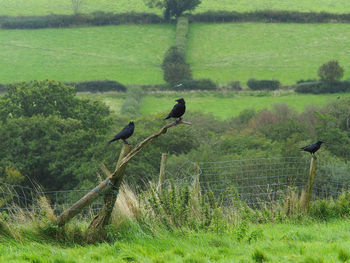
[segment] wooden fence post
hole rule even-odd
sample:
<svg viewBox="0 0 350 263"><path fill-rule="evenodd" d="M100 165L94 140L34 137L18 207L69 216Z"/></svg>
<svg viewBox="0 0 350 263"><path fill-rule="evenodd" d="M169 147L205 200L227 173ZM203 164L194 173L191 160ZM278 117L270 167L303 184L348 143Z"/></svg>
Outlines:
<svg viewBox="0 0 350 263"><path fill-rule="evenodd" d="M118 175L118 176L111 177L109 183L113 187L104 194L104 204L102 208L99 212L93 219L90 224L88 228L87 237L87 242L93 242L104 238L104 228L108 223L110 219L117 197L122 180L123 179L126 166L125 165ZM116 170L120 164L121 160L130 152L132 148L131 145L124 143L121 151L119 157L116 167ZM106 175L110 174L108 171Z"/></svg>
<svg viewBox="0 0 350 263"><path fill-rule="evenodd" d="M196 175L194 179L193 186L194 195L199 201L200 193L200 177L199 179L201 172L201 171L199 163L195 163L196 169Z"/></svg>
<svg viewBox="0 0 350 263"><path fill-rule="evenodd" d="M166 163L168 155L169 154L163 153L161 157L160 170L159 176L158 189L159 192L162 191L162 186L164 182L165 178L165 171Z"/></svg>
<svg viewBox="0 0 350 263"><path fill-rule="evenodd" d="M310 211L309 210L312 193L312 189L313 187L316 170L316 157L312 156L310 164L310 169L309 174L308 183L306 191L305 199L305 203L304 207L306 212Z"/></svg>

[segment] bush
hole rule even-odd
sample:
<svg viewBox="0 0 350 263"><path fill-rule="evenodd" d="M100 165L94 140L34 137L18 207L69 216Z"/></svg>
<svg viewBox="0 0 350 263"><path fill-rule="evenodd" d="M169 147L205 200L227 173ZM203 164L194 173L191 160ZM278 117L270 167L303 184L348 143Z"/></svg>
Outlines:
<svg viewBox="0 0 350 263"><path fill-rule="evenodd" d="M241 13L233 11L211 11L195 14L189 16L190 22L215 22L213 23L222 22L267 22L288 23L292 22L301 23L328 23L341 22L350 23L350 14L334 14L322 12L319 13L315 12L302 12L292 11L270 10L264 10L260 11L247 12Z"/></svg>
<svg viewBox="0 0 350 263"><path fill-rule="evenodd" d="M94 80L92 81L88 81L80 82L74 83L76 82L65 83L68 85L75 86L76 90L76 92L99 92L116 91L125 92L126 90L126 86L116 81L106 80Z"/></svg>
<svg viewBox="0 0 350 263"><path fill-rule="evenodd" d="M338 61L334 60L332 60L324 64L319 68L318 72L319 78L320 76L321 81L329 83L334 83L332 82L338 81L342 78L344 73L344 69L339 65Z"/></svg>
<svg viewBox="0 0 350 263"><path fill-rule="evenodd" d="M307 82L298 84L295 90L296 92L301 93L311 93L315 94L328 93L332 93L345 92L350 91L350 81L335 81L331 83L327 82L323 82L317 81L315 82Z"/></svg>
<svg viewBox="0 0 350 263"><path fill-rule="evenodd" d="M302 82L298 84L297 85L295 91L299 93L313 93L315 94L319 93L320 88L321 86L321 82L317 81L313 81L311 82Z"/></svg>
<svg viewBox="0 0 350 263"><path fill-rule="evenodd" d="M189 64L185 63L184 53L180 52L177 46L172 46L167 51L162 64L163 73L163 77L165 81L171 85L181 82L185 80L189 80L192 79L192 73Z"/></svg>
<svg viewBox="0 0 350 263"><path fill-rule="evenodd" d="M249 79L247 83L248 87L253 90L275 90L280 88L281 87L281 83L279 81L275 80L263 80Z"/></svg>
<svg viewBox="0 0 350 263"><path fill-rule="evenodd" d="M192 73L189 64L185 63L182 64L178 63L170 63L163 67L164 73L164 80L168 83L172 85L188 80L192 79Z"/></svg>
<svg viewBox="0 0 350 263"><path fill-rule="evenodd" d="M0 27L6 29L27 29L50 28L64 27L81 26L93 26L91 25L100 26L104 25L135 24L150 24L165 23L164 19L159 16L155 14L145 13L136 13L132 12L128 13L120 13L120 14L100 12L95 12L91 14L65 15L57 15L53 14L45 16L28 16L14 17L4 16L0 17Z"/></svg>

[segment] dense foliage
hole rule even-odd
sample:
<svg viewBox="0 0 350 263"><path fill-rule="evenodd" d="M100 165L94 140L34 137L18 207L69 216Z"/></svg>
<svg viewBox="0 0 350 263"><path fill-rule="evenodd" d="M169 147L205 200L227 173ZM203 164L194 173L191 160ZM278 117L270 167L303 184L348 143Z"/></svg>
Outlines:
<svg viewBox="0 0 350 263"><path fill-rule="evenodd" d="M247 85L250 89L255 90L276 90L280 88L281 87L281 83L277 80L262 80L250 79L247 81Z"/></svg>
<svg viewBox="0 0 350 263"><path fill-rule="evenodd" d="M116 81L108 80L96 80L92 81L76 82L67 83L65 84L71 86L75 86L77 92L101 92L114 91L125 92L126 90L126 86Z"/></svg>
<svg viewBox="0 0 350 263"><path fill-rule="evenodd" d="M4 16L0 17L0 28L9 29L27 29L50 28L57 28L77 26L103 26L108 25L131 24L157 24L165 22L163 18L155 14L145 13L120 13L122 14L99 12L95 12L91 14L67 15L57 15L53 14L45 16L26 16L12 17Z"/></svg>
<svg viewBox="0 0 350 263"><path fill-rule="evenodd" d="M168 20L169 19L173 17L177 18L181 16L185 11L191 11L195 9L201 2L200 0L145 0L146 4L150 7L152 8L156 7L157 8L164 9L164 18Z"/></svg>
<svg viewBox="0 0 350 263"><path fill-rule="evenodd" d="M9 86L8 93L0 98L0 135L2 139L0 143L0 166L18 171L25 177L25 184L31 185L32 180L38 183L46 189L71 189L87 181L94 181L96 164L93 160L101 158L95 152L96 145L110 128L111 122L108 108L101 103L77 98L73 87L68 87L61 83L53 81L29 82Z"/></svg>
<svg viewBox="0 0 350 263"><path fill-rule="evenodd" d="M173 85L180 83L185 80L191 80L192 78L192 72L189 64L185 62L185 58L184 53L183 53L179 50L177 46L171 46L166 53L162 64L163 74L164 79L168 84Z"/></svg>
<svg viewBox="0 0 350 263"><path fill-rule="evenodd" d="M338 61L334 60L331 60L321 66L318 71L318 77L319 75L321 81L329 83L334 83L332 82L338 81L342 79L344 73L344 69L340 66Z"/></svg>

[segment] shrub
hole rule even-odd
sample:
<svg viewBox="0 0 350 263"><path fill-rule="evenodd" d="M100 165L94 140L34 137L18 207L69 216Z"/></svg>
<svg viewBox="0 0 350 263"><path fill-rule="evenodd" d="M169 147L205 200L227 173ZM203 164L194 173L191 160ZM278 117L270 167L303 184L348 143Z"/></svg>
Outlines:
<svg viewBox="0 0 350 263"><path fill-rule="evenodd" d="M295 91L299 93L311 93L318 94L321 86L321 82L317 81L312 81L314 82L302 82L297 85Z"/></svg>
<svg viewBox="0 0 350 263"><path fill-rule="evenodd" d="M281 83L279 81L275 80L263 80L249 79L247 83L248 87L253 90L275 90L280 88L281 87Z"/></svg>
<svg viewBox="0 0 350 263"><path fill-rule="evenodd" d="M179 51L178 47L172 45L166 53L163 62L162 66L163 72L163 76L165 81L170 84L173 85L182 81L192 79L192 73L189 65L185 61L184 55L183 53Z"/></svg>
<svg viewBox="0 0 350 263"><path fill-rule="evenodd" d="M124 92L126 91L126 87L122 84L116 81L106 80L95 80L91 81L87 81L81 82L74 83L76 82L67 83L65 84L75 86L77 92L82 92L86 91L91 92L98 92L117 91Z"/></svg>
<svg viewBox="0 0 350 263"><path fill-rule="evenodd" d="M163 67L164 73L164 80L168 83L172 85L182 82L185 80L190 80L192 77L192 73L189 64L185 63L182 64L178 63L170 63Z"/></svg>
<svg viewBox="0 0 350 263"><path fill-rule="evenodd" d="M107 13L99 11L89 14L63 15L57 15L53 14L44 16L28 16L14 17L4 16L0 17L0 27L6 29L29 29L48 28L67 27L87 25L92 26L92 25L99 26L105 25L134 24L151 24L164 23L165 21L159 16L155 14L145 13L133 13L135 12L117 14L113 13Z"/></svg>
<svg viewBox="0 0 350 263"><path fill-rule="evenodd" d="M167 51L165 55L163 61L162 66L163 70L164 68L167 64L172 64L170 63L177 64L181 64L186 63L185 60L184 54L180 52L180 51L177 46L171 46Z"/></svg>
<svg viewBox="0 0 350 263"><path fill-rule="evenodd" d="M319 78L320 76L321 81L331 83L337 81L338 81L342 78L344 73L344 69L339 65L338 61L334 60L332 60L324 64L319 68L318 73Z"/></svg>
<svg viewBox="0 0 350 263"><path fill-rule="evenodd" d="M319 13L315 12L301 12L293 11L271 10L264 10L260 11L247 12L241 13L233 11L209 11L192 15L189 16L190 22L215 22L213 23L222 22L269 22L288 23L292 22L303 23L320 23L343 22L350 22L350 14L334 14L322 12Z"/></svg>
<svg viewBox="0 0 350 263"><path fill-rule="evenodd" d="M298 84L295 90L296 92L303 93L311 93L315 94L326 93L332 93L345 92L350 91L350 81L336 81L329 83L331 82L322 82L316 81L318 82L307 82Z"/></svg>

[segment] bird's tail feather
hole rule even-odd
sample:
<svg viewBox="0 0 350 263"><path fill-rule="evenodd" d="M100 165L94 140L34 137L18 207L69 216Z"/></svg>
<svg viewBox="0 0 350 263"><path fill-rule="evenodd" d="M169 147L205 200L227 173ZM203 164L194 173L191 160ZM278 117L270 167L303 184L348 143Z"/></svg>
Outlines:
<svg viewBox="0 0 350 263"><path fill-rule="evenodd" d="M168 116L163 120L169 119L172 117Z"/></svg>

